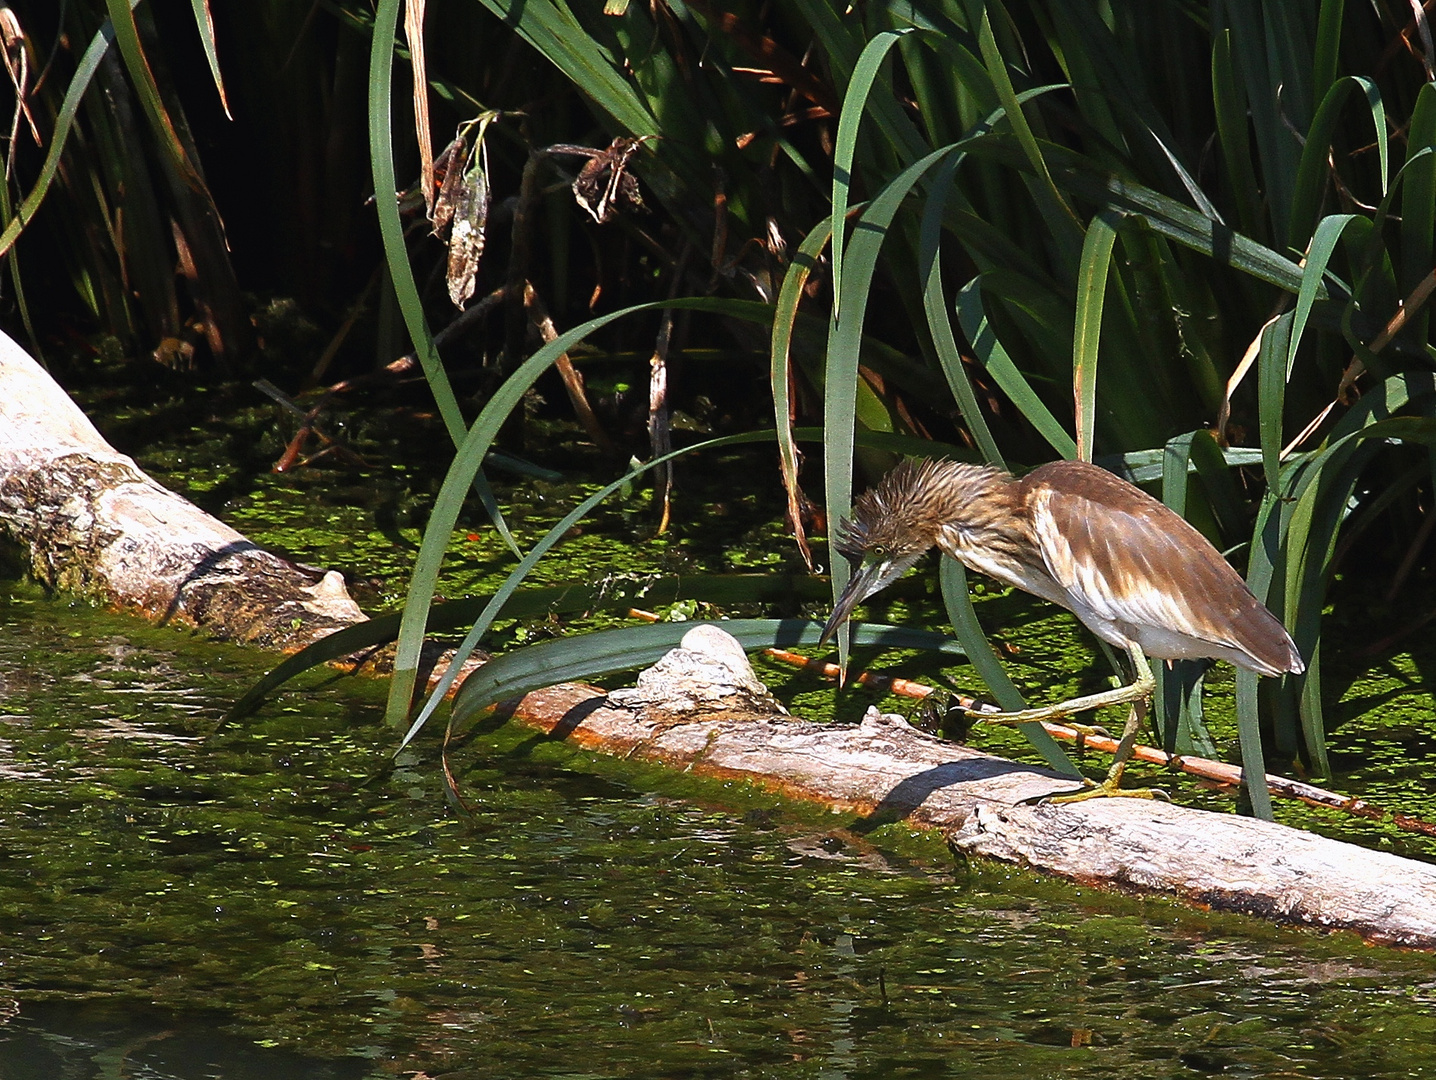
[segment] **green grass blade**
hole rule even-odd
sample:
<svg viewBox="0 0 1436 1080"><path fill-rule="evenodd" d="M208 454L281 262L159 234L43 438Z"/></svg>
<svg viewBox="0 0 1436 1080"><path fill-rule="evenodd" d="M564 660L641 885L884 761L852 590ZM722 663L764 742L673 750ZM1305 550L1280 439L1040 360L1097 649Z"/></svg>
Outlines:
<svg viewBox="0 0 1436 1080"><path fill-rule="evenodd" d="M856 63L845 93L834 147L831 220L833 224L832 251L833 322L839 325L843 319L841 304L845 295L842 285L846 223L858 132L867 101L881 64L892 47L911 30L904 29L881 32L866 44Z"/></svg>
<svg viewBox="0 0 1436 1080"><path fill-rule="evenodd" d="M989 7L985 0L973 0L969 4L971 22L975 24L979 49L989 78L1025 157L1039 181L1035 190L1038 204L1053 240L1061 252L1071 250L1075 254L1082 231L1078 220L1056 184L1035 134L1022 109L992 28Z"/></svg>
<svg viewBox="0 0 1436 1080"><path fill-rule="evenodd" d="M418 732L446 695L461 668L524 579L542 557L599 503L651 469L687 454L733 445L772 440L776 434L772 430L724 437L704 441L667 454L635 467L617 480L602 488L581 502L559 522L529 551L496 591L458 648L450 665L431 692L428 700L401 741L399 749L407 745Z"/></svg>
<svg viewBox="0 0 1436 1080"><path fill-rule="evenodd" d="M1344 0L1322 0L1317 25L1312 77L1313 90L1316 95L1324 97L1336 80L1341 42L1344 7Z"/></svg>
<svg viewBox="0 0 1436 1080"><path fill-rule="evenodd" d="M792 404L790 396L792 335L804 286L817 262L818 257L831 235L832 218L828 218L813 228L803 240L784 277L777 299L773 320L770 355L770 387L773 400L782 478L792 520L804 559L811 566L811 559L803 532L799 502L798 453L792 429Z"/></svg>
<svg viewBox="0 0 1436 1080"><path fill-rule="evenodd" d="M1288 360L1294 312L1287 312L1264 329L1258 359L1258 378L1259 430L1265 479L1270 492L1279 490L1279 463L1283 431L1282 425Z"/></svg>
<svg viewBox="0 0 1436 1080"><path fill-rule="evenodd" d="M1135 484L1143 485L1161 479L1164 473L1165 449L1149 449L1129 452L1121 455L1109 455L1098 458L1096 463L1112 471ZM1218 460L1231 467L1260 466L1262 462L1261 451L1257 448L1238 447L1216 448L1213 441L1212 447Z"/></svg>
<svg viewBox="0 0 1436 1080"><path fill-rule="evenodd" d="M549 60L588 98L607 114L616 126L631 135L653 134L662 127L608 50L592 38L569 10L548 0L480 0L481 4Z"/></svg>
<svg viewBox="0 0 1436 1080"><path fill-rule="evenodd" d="M398 190L394 161L391 119L393 110L392 63L396 29L401 0L379 0L371 44L368 97L370 150L377 215L391 281L410 336L450 438L456 446L463 442L467 429L430 332L410 263L395 194Z"/></svg>
<svg viewBox="0 0 1436 1080"><path fill-rule="evenodd" d="M771 320L772 307L752 302L706 298L693 298L640 304L595 318L547 343L512 373L491 396L460 446L442 484L423 537L407 596L385 718L398 725L407 715L416 682L420 650L442 560L469 486L504 422L531 386L557 359L590 334L616 320L638 312L663 309L700 310L761 323Z"/></svg>
<svg viewBox="0 0 1436 1080"><path fill-rule="evenodd" d="M834 313L842 309L846 314L841 322L834 321L830 327L824 381L824 472L834 604L848 580L849 568L833 556L837 551L837 531L841 520L851 506L853 451L859 388L858 366L868 296L882 243L901 203L924 173L951 148L936 149L899 173L864 210L855 225L852 242L844 258L847 265L842 298L834 300ZM840 629L838 636L841 668L847 662L846 640Z"/></svg>
<svg viewBox="0 0 1436 1080"><path fill-rule="evenodd" d="M400 0L379 0L371 44L368 105L371 163L376 207L389 277L416 354L448 434L456 447L465 440L466 426L426 319L406 247L398 206L391 125L392 107L392 62ZM500 511L487 479L478 471L471 482L488 516L507 545L517 556L521 553Z"/></svg>
<svg viewBox="0 0 1436 1080"><path fill-rule="evenodd" d="M1103 210L1091 220L1085 237L1078 272L1077 301L1073 350L1073 386L1077 434L1076 447L1077 459L1092 461L1098 363L1103 309L1108 273L1117 233L1118 216Z"/></svg>
<svg viewBox="0 0 1436 1080"><path fill-rule="evenodd" d="M45 158L33 187L16 209L14 217L8 220L0 237L0 255L8 252L39 209L59 168L80 105L98 67L115 36L114 25L107 19L95 34L76 67L55 120ZM137 6L140 0L130 0L130 7Z"/></svg>
<svg viewBox="0 0 1436 1080"><path fill-rule="evenodd" d="M133 88L160 148L184 183L213 205L207 186L189 156L164 103L142 46L132 11L130 0L106 0L106 6L114 32L114 40L122 57Z"/></svg>
<svg viewBox="0 0 1436 1080"><path fill-rule="evenodd" d="M1239 667L1236 673L1236 702L1239 740L1244 772L1244 790L1254 815L1263 820L1273 820L1268 791L1264 782L1265 760L1262 745L1258 698L1258 675ZM1266 602L1273 576L1280 564L1284 537L1283 504L1280 486L1273 486L1264 495L1254 528L1248 570L1247 583L1258 600ZM1261 777L1262 781L1252 782L1252 777Z"/></svg>
<svg viewBox="0 0 1436 1080"><path fill-rule="evenodd" d="M1350 223L1359 219L1353 214L1328 215L1319 223L1311 239L1295 309L1285 365L1288 379L1294 369L1296 352L1331 257L1342 235Z"/></svg>
<svg viewBox="0 0 1436 1080"><path fill-rule="evenodd" d="M1426 83L1420 88L1407 131L1407 157L1402 169L1404 184L1401 200L1400 246L1401 270L1399 286L1402 296L1408 296L1431 270L1436 261L1433 257L1433 234L1436 230L1436 91L1436 84ZM1410 319L1409 334L1414 341L1424 343L1429 340L1430 307L1424 307Z"/></svg>
<svg viewBox="0 0 1436 1080"><path fill-rule="evenodd" d="M944 374L965 423L986 462L1005 467L1005 462L984 417L960 355L948 314L942 279L940 240L948 193L961 158L959 151L954 151L935 175L932 193L927 201L920 229L920 256L919 275L923 283L923 304L933 344Z"/></svg>
<svg viewBox="0 0 1436 1080"><path fill-rule="evenodd" d="M196 25L216 89L226 116L232 119L230 112L221 72L218 61L213 20L209 6L209 0L191 0Z"/></svg>
<svg viewBox="0 0 1436 1080"><path fill-rule="evenodd" d="M1140 214L1155 231L1190 249L1251 276L1293 293L1301 286L1301 269L1294 261L1144 185L1112 175L1098 176L1085 161L1055 155L1054 175L1075 193L1093 201L1109 204L1109 208Z"/></svg>
<svg viewBox="0 0 1436 1080"><path fill-rule="evenodd" d="M719 605L826 600L829 588L822 578L808 574L746 573L739 574L643 575L595 582L588 580L516 590L502 607L501 618L519 618L579 614L596 611L624 611L640 603L652 607L690 600ZM250 688L225 716L226 723L250 714L274 690L295 676L322 664L392 642L398 637L403 610L377 616L329 635L284 660ZM433 633L472 627L492 601L490 594L439 603L431 608L427 629Z"/></svg>
<svg viewBox="0 0 1436 1080"><path fill-rule="evenodd" d="M1242 229L1255 235L1260 228L1261 196L1250 152L1250 141L1247 123L1248 106L1244 85L1234 66L1230 29L1222 29L1215 34L1212 46L1212 72L1213 102L1221 154Z"/></svg>
<svg viewBox="0 0 1436 1080"><path fill-rule="evenodd" d="M398 632L399 615L392 615L367 620L334 632L288 657L254 684L224 715L223 723L229 723L249 715L279 686L307 670L340 658L393 641Z"/></svg>
<svg viewBox="0 0 1436 1080"><path fill-rule="evenodd" d="M1258 676L1253 672L1238 668L1236 675L1236 698L1240 749L1243 771L1243 792L1250 803L1253 817L1265 821L1274 821L1269 792L1265 780L1265 761L1262 747L1258 703Z"/></svg>
<svg viewBox="0 0 1436 1080"><path fill-rule="evenodd" d="M1286 540L1289 564L1285 582L1286 619L1304 656L1316 653L1329 571L1340 528L1349 516L1353 491L1366 464L1387 440L1436 446L1436 401L1428 396L1416 404L1425 415L1379 419L1350 431L1306 459L1292 486L1292 501ZM1309 669L1301 698L1302 733L1314 768L1329 774L1319 685L1307 689L1319 676Z"/></svg>
<svg viewBox="0 0 1436 1080"><path fill-rule="evenodd" d="M1060 456L1071 460L1076 454L1076 443L1057 420L1008 356L987 319L981 303L981 278L975 278L959 291L956 305L959 322L979 362L1027 420Z"/></svg>
<svg viewBox="0 0 1436 1080"><path fill-rule="evenodd" d="M1191 752L1200 746L1202 753L1211 753L1213 742L1202 721L1200 705L1203 667L1198 664L1181 662L1171 665L1157 664L1153 672L1158 684L1153 701L1158 727L1164 734L1164 743L1171 752ZM1215 448L1215 443L1204 429L1172 438L1163 446L1162 501L1177 514L1187 518L1188 476L1193 467L1193 449L1204 442Z"/></svg>
<svg viewBox="0 0 1436 1080"><path fill-rule="evenodd" d="M1026 707L1023 697L1007 675L981 628L971 601L964 566L955 560L945 557L940 560L940 585L949 620L966 655L1000 706L1006 711L1020 711ZM1016 726L1050 766L1064 775L1081 780L1081 773L1056 741L1045 730L1039 721Z"/></svg>
<svg viewBox="0 0 1436 1080"><path fill-rule="evenodd" d="M1321 199L1329 181L1329 158L1341 111L1351 90L1358 87L1364 91L1376 133L1383 197L1388 188L1388 171L1387 138L1385 112L1380 93L1373 80L1360 76L1349 76L1336 82L1326 94L1307 134L1296 177L1287 231L1289 245L1302 248L1320 210Z"/></svg>

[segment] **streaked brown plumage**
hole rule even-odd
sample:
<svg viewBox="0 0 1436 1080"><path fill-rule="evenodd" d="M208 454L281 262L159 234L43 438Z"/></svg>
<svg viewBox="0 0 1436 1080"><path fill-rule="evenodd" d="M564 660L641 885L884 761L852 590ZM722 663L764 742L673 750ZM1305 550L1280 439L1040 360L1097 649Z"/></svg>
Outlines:
<svg viewBox="0 0 1436 1080"><path fill-rule="evenodd" d="M855 605L896 579L933 545L968 567L1068 608L1101 639L1126 650L1137 674L1130 686L1058 705L999 716L1008 723L1047 719L1108 704L1135 703L1123 744L1129 754L1154 683L1143 655L1162 659L1217 658L1266 676L1303 672L1305 666L1284 626L1256 599L1239 576L1202 535L1176 513L1131 484L1092 464L1069 461L1050 462L1019 480L998 469L930 459L900 465L854 503L853 517L840 528L839 551L853 563L854 573L825 630L824 639L848 617ZM1103 792L1113 794L1127 755L1120 752Z"/></svg>

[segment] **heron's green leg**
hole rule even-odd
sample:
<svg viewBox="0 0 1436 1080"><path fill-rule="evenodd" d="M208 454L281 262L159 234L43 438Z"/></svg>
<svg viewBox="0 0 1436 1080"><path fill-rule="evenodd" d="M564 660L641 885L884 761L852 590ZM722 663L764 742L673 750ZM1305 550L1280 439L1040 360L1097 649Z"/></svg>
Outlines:
<svg viewBox="0 0 1436 1080"><path fill-rule="evenodd" d="M1135 677L1130 685L1115 690L1075 699L1053 706L1010 713L979 714L980 720L1003 723L1020 723L1036 720L1043 720L1106 705L1130 702L1129 715L1112 764L1104 782L1073 792L1055 794L1043 800L1056 803L1073 802L1102 797L1167 798L1166 793L1156 789L1120 789L1120 781L1142 728L1156 683L1145 656L1135 645L1129 651Z"/></svg>
<svg viewBox="0 0 1436 1080"><path fill-rule="evenodd" d="M1155 679L1145 658L1139 649L1134 647L1128 651L1133 663L1135 676L1132 683L1115 689L1072 699L1048 706L1011 712L974 713L979 721L1009 724L1016 724L1065 718L1074 714L1108 706L1139 701L1149 701L1155 689Z"/></svg>

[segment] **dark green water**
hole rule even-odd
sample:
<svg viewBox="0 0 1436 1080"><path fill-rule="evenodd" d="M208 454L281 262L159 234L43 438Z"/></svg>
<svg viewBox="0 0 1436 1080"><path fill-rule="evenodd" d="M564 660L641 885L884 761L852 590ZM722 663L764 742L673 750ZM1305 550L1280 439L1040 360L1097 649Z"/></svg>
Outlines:
<svg viewBox="0 0 1436 1080"><path fill-rule="evenodd" d="M868 836L851 816L818 814L759 793L596 757L508 725L472 734L453 757L473 821L446 809L432 740L391 764L392 735L379 724L379 686L317 678L240 727L212 735L220 712L265 660L3 586L0 601L0 1079L243 1077L684 1077L1436 1076L1436 958L1067 887L996 865L955 868L940 847L893 826Z"/></svg>

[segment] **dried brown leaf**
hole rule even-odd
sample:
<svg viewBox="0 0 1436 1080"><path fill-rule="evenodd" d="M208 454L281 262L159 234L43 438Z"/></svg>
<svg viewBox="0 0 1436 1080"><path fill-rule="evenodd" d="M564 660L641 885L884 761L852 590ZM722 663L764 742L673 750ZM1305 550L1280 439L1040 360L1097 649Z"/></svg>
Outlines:
<svg viewBox="0 0 1436 1080"><path fill-rule="evenodd" d="M463 178L462 190L455 201L449 242L448 289L451 301L461 310L473 294L479 264L484 248L489 199L488 181L480 160L476 160L474 166Z"/></svg>
<svg viewBox="0 0 1436 1080"><path fill-rule="evenodd" d="M435 162L435 170L444 174L432 211L433 236L443 236L453 219L456 205L461 193L465 188L464 179L467 145L465 134L459 134L446 148Z"/></svg>

